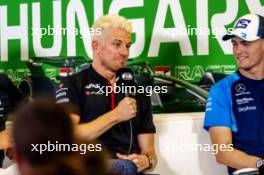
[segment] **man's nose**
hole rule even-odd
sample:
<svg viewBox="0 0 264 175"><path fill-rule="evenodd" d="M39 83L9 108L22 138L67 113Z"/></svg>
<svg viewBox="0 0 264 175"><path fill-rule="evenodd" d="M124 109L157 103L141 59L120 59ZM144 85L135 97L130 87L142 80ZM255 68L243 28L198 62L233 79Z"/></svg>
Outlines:
<svg viewBox="0 0 264 175"><path fill-rule="evenodd" d="M123 45L120 50L120 54L124 56L124 57L128 57L129 55L129 48L128 48L124 45Z"/></svg>
<svg viewBox="0 0 264 175"><path fill-rule="evenodd" d="M234 49L234 53L237 57L238 56L243 52L244 48L241 44L238 44Z"/></svg>

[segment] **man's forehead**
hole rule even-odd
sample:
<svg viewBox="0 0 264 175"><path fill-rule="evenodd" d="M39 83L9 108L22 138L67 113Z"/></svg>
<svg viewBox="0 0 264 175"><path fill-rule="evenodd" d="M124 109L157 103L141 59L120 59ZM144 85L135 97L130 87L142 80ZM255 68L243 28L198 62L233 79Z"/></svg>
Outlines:
<svg viewBox="0 0 264 175"><path fill-rule="evenodd" d="M231 42L250 42L245 40L244 40L236 36L234 36L231 40Z"/></svg>
<svg viewBox="0 0 264 175"><path fill-rule="evenodd" d="M131 40L131 34L128 32L122 29L116 28L111 28L113 29L109 29L108 33L108 37L112 39L110 40L118 40L130 42Z"/></svg>
<svg viewBox="0 0 264 175"><path fill-rule="evenodd" d="M231 39L231 42L234 43L247 43L253 45L251 44L255 45L264 44L264 39L260 39L253 41L246 41L238 37L235 37Z"/></svg>

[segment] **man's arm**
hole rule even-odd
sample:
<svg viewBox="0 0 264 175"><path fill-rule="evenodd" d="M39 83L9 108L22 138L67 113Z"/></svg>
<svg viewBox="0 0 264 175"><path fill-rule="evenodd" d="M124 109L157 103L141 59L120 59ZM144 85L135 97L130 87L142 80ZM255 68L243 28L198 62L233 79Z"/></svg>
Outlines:
<svg viewBox="0 0 264 175"><path fill-rule="evenodd" d="M92 140L97 138L108 130L116 124L122 122L129 120L134 117L135 117L137 111L135 99L126 97L119 103L115 109L100 116L96 119L90 122L82 124L76 125L76 133L78 137L88 140ZM78 124L80 120L79 116L75 114L71 114L72 119L75 124Z"/></svg>
<svg viewBox="0 0 264 175"><path fill-rule="evenodd" d="M230 151L221 151L220 149L216 155L216 158L217 162L225 165L231 167L238 169L245 168L256 168L256 164L257 160L261 159L261 158L254 156L249 155L239 150L235 149L234 149ZM230 128L226 127L216 126L214 126L209 128L212 144L217 144L219 145L224 144L227 146L231 144L232 144L232 134Z"/></svg>
<svg viewBox="0 0 264 175"><path fill-rule="evenodd" d="M111 111L107 113L88 123L78 124L80 119L75 115L71 115L76 124L77 122L76 128L76 132L77 136L83 139L88 140L92 140L97 138L105 132L116 124L118 123L117 117L116 116L118 115L115 115L115 111Z"/></svg>
<svg viewBox="0 0 264 175"><path fill-rule="evenodd" d="M152 171L155 167L157 163L157 158L155 150L154 141L154 133L147 133L145 134L139 134L138 137L138 141L141 152L139 152L143 155L147 155L151 156L153 165L152 166L149 170L148 168L147 171ZM147 168L149 167L149 163L147 167Z"/></svg>
<svg viewBox="0 0 264 175"><path fill-rule="evenodd" d="M154 146L154 134L150 133L146 133L144 134L139 134L138 137L138 142L140 149L140 154L136 154L124 155L117 153L117 157L120 159L127 159L133 161L136 165L138 169L138 172L152 171L155 167L157 163L157 159ZM153 165L152 166L149 170L148 168L150 167L149 157L147 156L150 156L152 160L151 159Z"/></svg>

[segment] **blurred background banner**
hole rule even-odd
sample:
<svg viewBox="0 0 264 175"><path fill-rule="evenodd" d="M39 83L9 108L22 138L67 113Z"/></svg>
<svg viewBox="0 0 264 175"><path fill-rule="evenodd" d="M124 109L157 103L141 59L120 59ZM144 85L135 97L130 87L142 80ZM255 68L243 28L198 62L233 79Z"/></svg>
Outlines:
<svg viewBox="0 0 264 175"><path fill-rule="evenodd" d="M93 21L104 14L119 14L129 19L133 25L133 44L131 48L130 57L132 62L146 61L154 72L158 74L170 75L177 78L192 82L196 82L201 79L203 73L208 71L230 73L236 69L234 59L233 61L231 43L221 41L221 37L231 28L237 18L242 15L250 12L259 14L264 16L264 0L219 0L215 1L203 0L92 0L10 0L0 0L0 72L6 72L14 82L18 82L29 73L26 63L31 57L82 56L88 60L92 57L90 42L90 37L91 33L98 32L91 29ZM52 76L56 70L50 69L46 69L48 75Z"/></svg>

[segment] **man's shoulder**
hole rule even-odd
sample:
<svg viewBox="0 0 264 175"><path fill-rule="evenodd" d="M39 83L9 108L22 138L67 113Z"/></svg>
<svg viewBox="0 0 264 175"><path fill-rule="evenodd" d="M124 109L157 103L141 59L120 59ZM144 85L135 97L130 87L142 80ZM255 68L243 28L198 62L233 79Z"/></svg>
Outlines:
<svg viewBox="0 0 264 175"><path fill-rule="evenodd" d="M237 73L234 73L224 78L218 82L212 87L211 91L213 91L224 90L222 91L229 90L231 88L232 84L238 80L239 80L239 77Z"/></svg>

